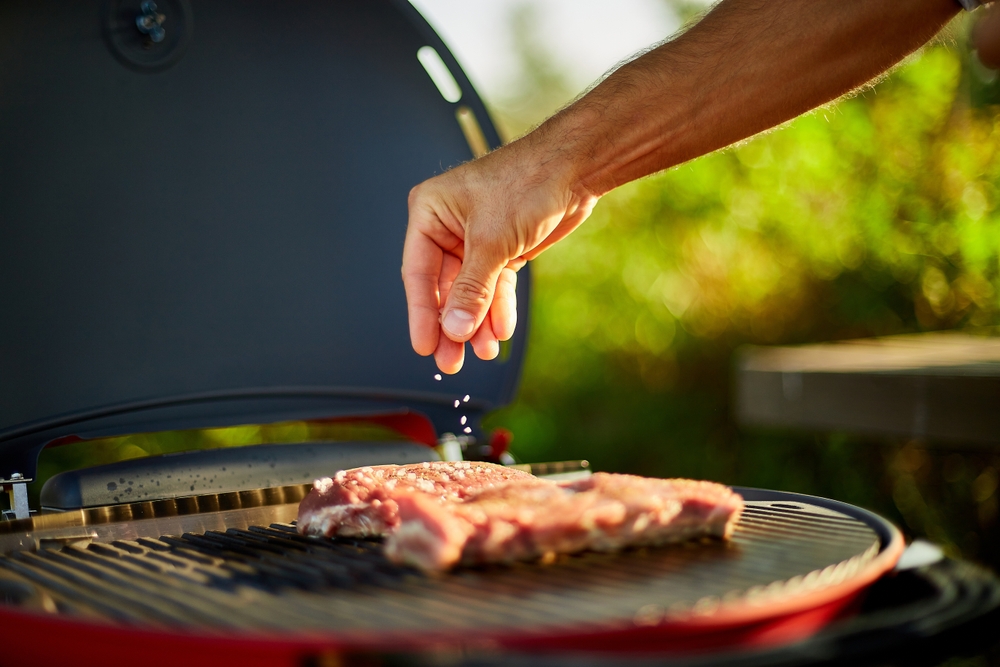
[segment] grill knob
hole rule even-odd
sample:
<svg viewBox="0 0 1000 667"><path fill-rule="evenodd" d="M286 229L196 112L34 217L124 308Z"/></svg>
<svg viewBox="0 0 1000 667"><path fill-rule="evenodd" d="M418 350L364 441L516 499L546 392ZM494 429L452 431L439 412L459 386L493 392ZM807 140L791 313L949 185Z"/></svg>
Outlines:
<svg viewBox="0 0 1000 667"><path fill-rule="evenodd" d="M141 13L136 19L136 25L139 31L148 36L151 41L155 43L162 42L166 34L163 26L166 16L161 13L157 13L157 3L147 0L141 4Z"/></svg>
<svg viewBox="0 0 1000 667"><path fill-rule="evenodd" d="M179 61L190 42L193 29L192 9L189 0L107 0L104 17L104 32L106 41L115 57L125 66L136 71L148 73L163 71Z"/></svg>

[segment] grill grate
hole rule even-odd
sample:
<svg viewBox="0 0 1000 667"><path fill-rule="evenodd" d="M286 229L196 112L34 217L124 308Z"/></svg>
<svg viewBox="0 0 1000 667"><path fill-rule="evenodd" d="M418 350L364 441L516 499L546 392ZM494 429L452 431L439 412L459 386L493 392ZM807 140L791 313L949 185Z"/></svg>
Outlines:
<svg viewBox="0 0 1000 667"><path fill-rule="evenodd" d="M543 632L548 628L586 623L616 624L653 624L667 618L706 614L735 603L756 602L827 586L848 578L879 552L878 534L861 521L833 511L799 503L749 502L731 541L705 540L658 548L645 548L615 554L587 553L560 557L554 562L462 569L443 575L428 575L387 562L377 541L315 538L298 535L291 524L275 524L216 532L65 546L59 549L16 552L0 557L3 575L29 581L50 597L58 613L101 618L121 624L165 627L194 626L225 632L264 629L283 631L335 630L340 631L514 630Z"/></svg>

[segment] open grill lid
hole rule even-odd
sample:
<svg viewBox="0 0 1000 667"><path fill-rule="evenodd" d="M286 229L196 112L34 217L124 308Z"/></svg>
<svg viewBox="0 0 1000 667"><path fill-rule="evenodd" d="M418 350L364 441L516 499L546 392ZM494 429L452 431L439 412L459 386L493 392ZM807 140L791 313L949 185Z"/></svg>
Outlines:
<svg viewBox="0 0 1000 667"><path fill-rule="evenodd" d="M481 102L448 50L410 4L388 0L286 4L251 0L157 0L154 6L139 0L39 3L17 0L0 4L0 315L0 477L33 476L39 450L54 438L321 418L410 407L428 415L440 431L460 429L452 404L455 395L470 394L469 418L510 399L518 377L526 328L528 275L521 272L518 333L502 359L488 363L469 357L459 379L434 380L435 364L410 350L399 265L407 218L406 197L411 186L500 142ZM416 55L426 45L435 49L458 85L458 101L446 100Z"/></svg>

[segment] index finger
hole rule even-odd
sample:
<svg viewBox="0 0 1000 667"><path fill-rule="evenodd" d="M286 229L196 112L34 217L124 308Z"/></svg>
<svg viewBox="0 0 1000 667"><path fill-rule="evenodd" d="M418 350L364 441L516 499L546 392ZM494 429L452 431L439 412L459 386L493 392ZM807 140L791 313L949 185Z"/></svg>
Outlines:
<svg viewBox="0 0 1000 667"><path fill-rule="evenodd" d="M443 261L444 251L435 241L420 231L412 228L408 230L404 245L402 271L402 276L407 302L409 327L412 347L419 355L426 356L434 353L438 346L440 296L438 290L439 279Z"/></svg>

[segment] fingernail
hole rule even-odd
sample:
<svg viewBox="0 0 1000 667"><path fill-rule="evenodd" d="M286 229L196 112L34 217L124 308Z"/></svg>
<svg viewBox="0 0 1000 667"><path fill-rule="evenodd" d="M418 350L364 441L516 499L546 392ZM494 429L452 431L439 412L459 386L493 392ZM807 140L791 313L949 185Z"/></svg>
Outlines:
<svg viewBox="0 0 1000 667"><path fill-rule="evenodd" d="M456 309L449 310L443 319L442 324L443 328L450 334L457 337L464 337L469 335L473 332L475 325L475 318L471 313Z"/></svg>

